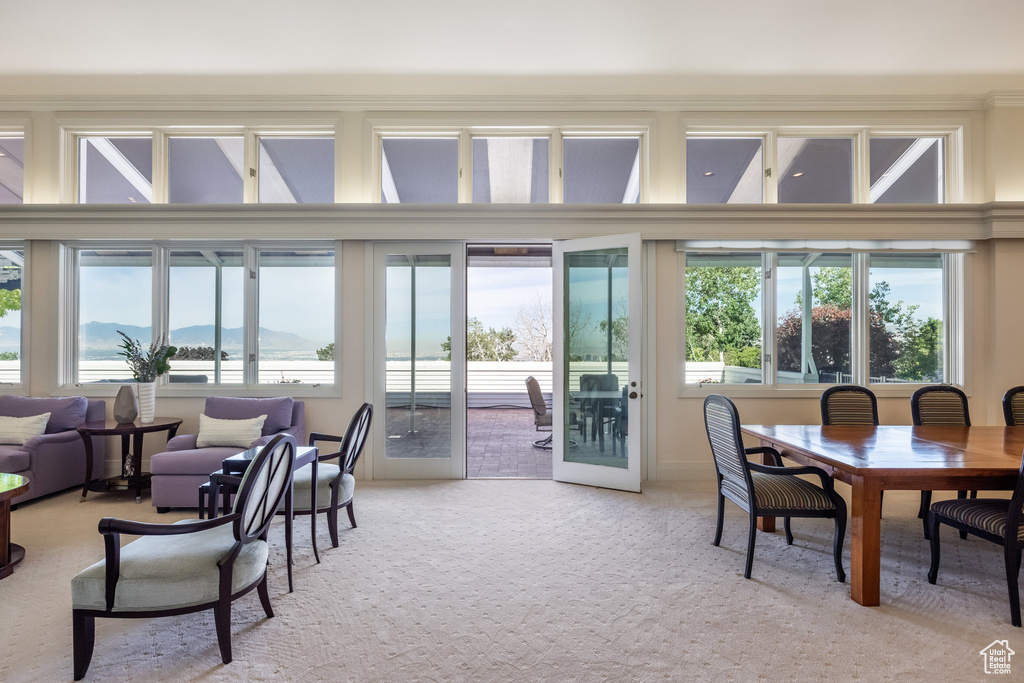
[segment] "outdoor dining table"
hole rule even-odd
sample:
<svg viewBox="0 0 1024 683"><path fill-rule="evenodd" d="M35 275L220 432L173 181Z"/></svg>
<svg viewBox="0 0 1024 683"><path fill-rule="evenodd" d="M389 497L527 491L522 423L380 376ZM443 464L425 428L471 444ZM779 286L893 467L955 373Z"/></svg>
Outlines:
<svg viewBox="0 0 1024 683"><path fill-rule="evenodd" d="M741 432L759 442L744 444L775 447L784 457L800 463L824 468L833 478L851 485L851 598L862 606L880 605L881 525L881 490L1006 490L1014 488L1024 451L1024 427L980 426L833 426L811 425L742 425ZM775 518L765 517L759 520L759 528L765 531L775 531ZM927 571L927 558L923 558L922 572ZM764 455L764 464L775 464Z"/></svg>

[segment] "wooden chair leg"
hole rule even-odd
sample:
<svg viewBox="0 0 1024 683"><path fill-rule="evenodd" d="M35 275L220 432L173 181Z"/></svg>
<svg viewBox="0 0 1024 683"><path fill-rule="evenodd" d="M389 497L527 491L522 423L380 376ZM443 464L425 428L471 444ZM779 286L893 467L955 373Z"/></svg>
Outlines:
<svg viewBox="0 0 1024 683"><path fill-rule="evenodd" d="M724 507L725 498L719 491L718 498L718 511L716 533L713 542L713 546L719 546L723 529Z"/></svg>
<svg viewBox="0 0 1024 683"><path fill-rule="evenodd" d="M357 528L357 526L354 514L354 501L350 500L347 506L347 511L350 522L352 528Z"/></svg>
<svg viewBox="0 0 1024 683"><path fill-rule="evenodd" d="M793 537L791 529L791 517L784 517L784 531L787 545L792 545L793 541Z"/></svg>
<svg viewBox="0 0 1024 683"><path fill-rule="evenodd" d="M834 557L837 575L837 580L841 583L845 583L846 574L842 564L842 552L845 536L847 517L845 503L839 498L837 505L835 524L834 553Z"/></svg>
<svg viewBox="0 0 1024 683"><path fill-rule="evenodd" d="M232 661L231 642L231 607L230 598L222 598L214 608L215 624L219 646L222 657L222 661L225 665Z"/></svg>
<svg viewBox="0 0 1024 683"><path fill-rule="evenodd" d="M756 520L758 519L752 511L750 515L750 520L748 541L748 545L744 578L749 579L751 574L757 527Z"/></svg>
<svg viewBox="0 0 1024 683"><path fill-rule="evenodd" d="M267 577L266 573L264 573L263 579L257 587L257 591L259 596L260 601L268 618L272 618L275 616L271 604L268 590Z"/></svg>
<svg viewBox="0 0 1024 683"><path fill-rule="evenodd" d="M1004 549L1004 559L1010 604L1011 618L1012 625L1019 628L1022 624L1019 598L1018 583L1018 578L1020 551L1015 545L1008 542Z"/></svg>
<svg viewBox="0 0 1024 683"><path fill-rule="evenodd" d="M923 521L924 537L926 540L930 538L930 533L929 529L928 516L930 510L932 493L931 491L921 491L921 508L919 512L919 516Z"/></svg>
<svg viewBox="0 0 1024 683"><path fill-rule="evenodd" d="M95 637L95 617L83 615L79 610L73 610L73 652L74 680L81 680L85 675L91 662Z"/></svg>
<svg viewBox="0 0 1024 683"><path fill-rule="evenodd" d="M931 563L928 575L928 580L930 584L936 584L940 558L939 521L937 517L934 513L929 512L927 520L931 527L930 532L931 554Z"/></svg>
<svg viewBox="0 0 1024 683"><path fill-rule="evenodd" d="M338 523L337 519L339 511L337 506L332 504L328 512L327 517L329 534L332 542L332 547L336 548L339 547L338 532Z"/></svg>

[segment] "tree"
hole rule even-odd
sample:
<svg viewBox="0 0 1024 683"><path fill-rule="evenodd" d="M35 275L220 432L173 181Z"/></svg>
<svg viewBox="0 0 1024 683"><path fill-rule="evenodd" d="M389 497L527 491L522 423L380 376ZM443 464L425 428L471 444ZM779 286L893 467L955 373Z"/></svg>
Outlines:
<svg viewBox="0 0 1024 683"><path fill-rule="evenodd" d="M210 361L214 360L215 354L214 347L204 346L193 347L183 346L178 348L172 357L177 360L191 360ZM229 356L226 351L221 350L221 360L227 360Z"/></svg>
<svg viewBox="0 0 1024 683"><path fill-rule="evenodd" d="M7 289L0 289L0 318L6 316L8 312L16 311L20 311L22 307L22 294L21 289L5 290Z"/></svg>
<svg viewBox="0 0 1024 683"><path fill-rule="evenodd" d="M334 350L335 344L332 342L324 347L317 349L316 354L319 361L334 361Z"/></svg>
<svg viewBox="0 0 1024 683"><path fill-rule="evenodd" d="M506 327L499 330L492 328L484 329L482 322L474 317L467 319L467 361L511 361L518 354L513 345L517 338L510 328ZM451 336L442 344L442 350L447 352L447 360L451 361Z"/></svg>
<svg viewBox="0 0 1024 683"><path fill-rule="evenodd" d="M552 331L551 327L552 315L550 301L545 299L538 293L533 299L521 305L514 317L514 329L520 360L547 362L553 361L552 344Z"/></svg>
<svg viewBox="0 0 1024 683"><path fill-rule="evenodd" d="M707 266L686 268L686 359L692 361L724 361L728 350L730 357L742 358L744 362L752 363L756 355L756 364L743 367L760 367L761 327L753 304L760 292L760 269L752 266L736 267ZM737 353L748 348L757 349L757 354L748 351Z"/></svg>
<svg viewBox="0 0 1024 683"><path fill-rule="evenodd" d="M621 297L614 302L615 316L611 322L611 361L628 361L628 303L626 299ZM609 321L601 320L598 325L599 330L606 336L609 328Z"/></svg>

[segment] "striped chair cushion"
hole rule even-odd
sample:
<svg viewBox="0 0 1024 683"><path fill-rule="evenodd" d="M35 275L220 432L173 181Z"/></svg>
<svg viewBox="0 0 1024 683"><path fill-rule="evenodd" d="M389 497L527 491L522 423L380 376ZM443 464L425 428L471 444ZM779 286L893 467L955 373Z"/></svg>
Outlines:
<svg viewBox="0 0 1024 683"><path fill-rule="evenodd" d="M954 393L937 391L924 394L919 398L919 406L920 424L925 425L962 425L966 424L964 404L960 396Z"/></svg>
<svg viewBox="0 0 1024 683"><path fill-rule="evenodd" d="M751 472L757 505L760 510L792 510L815 511L834 510L835 506L833 502L819 486L794 476L786 475L773 475L756 472Z"/></svg>
<svg viewBox="0 0 1024 683"><path fill-rule="evenodd" d="M860 392L852 391L839 391L829 395L827 405L830 424L835 425L874 425L874 419L870 397Z"/></svg>
<svg viewBox="0 0 1024 683"><path fill-rule="evenodd" d="M1021 392L1014 395L1011 399L1010 406L1013 424L1019 426L1024 426L1024 392Z"/></svg>
<svg viewBox="0 0 1024 683"><path fill-rule="evenodd" d="M1006 519L1010 501L1006 499L954 499L934 503L931 508L934 514L989 533L1005 539L1006 530ZM1017 540L1024 543L1024 527L1020 527L1017 533Z"/></svg>

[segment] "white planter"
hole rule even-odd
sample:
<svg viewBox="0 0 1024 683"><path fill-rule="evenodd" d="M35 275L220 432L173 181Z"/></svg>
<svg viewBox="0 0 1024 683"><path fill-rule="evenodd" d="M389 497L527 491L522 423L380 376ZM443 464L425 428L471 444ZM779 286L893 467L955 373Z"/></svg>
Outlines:
<svg viewBox="0 0 1024 683"><path fill-rule="evenodd" d="M144 424L153 422L155 415L155 388L156 386L154 382L136 383L136 389L138 398L139 414L139 421Z"/></svg>

